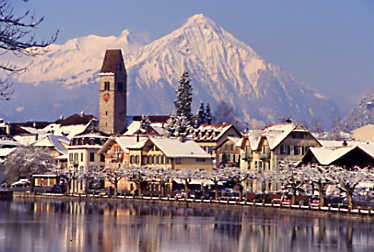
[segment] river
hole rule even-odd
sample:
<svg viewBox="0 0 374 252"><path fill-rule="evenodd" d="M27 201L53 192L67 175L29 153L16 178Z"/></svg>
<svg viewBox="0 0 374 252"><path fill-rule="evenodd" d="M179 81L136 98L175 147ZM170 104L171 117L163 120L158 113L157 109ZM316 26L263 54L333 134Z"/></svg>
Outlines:
<svg viewBox="0 0 374 252"><path fill-rule="evenodd" d="M264 211L259 208L232 209L228 208L190 207L158 204L146 202L118 201L77 201L40 199L36 200L26 199L16 199L12 201L0 201L0 252L7 251L13 252L20 251L75 251L96 251L109 252L113 251L144 252L157 252L166 251L181 252L188 251L201 252L268 251L374 251L374 225L367 221L326 217L294 216L287 213L276 211Z"/></svg>

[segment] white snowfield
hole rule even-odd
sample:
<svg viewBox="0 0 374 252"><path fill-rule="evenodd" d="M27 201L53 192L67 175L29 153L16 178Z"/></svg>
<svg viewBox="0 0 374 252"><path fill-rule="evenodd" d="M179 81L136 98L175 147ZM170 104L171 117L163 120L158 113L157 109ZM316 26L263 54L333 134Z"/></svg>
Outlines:
<svg viewBox="0 0 374 252"><path fill-rule="evenodd" d="M17 76L17 81L39 85L35 88L41 88L49 83L58 84L70 88L72 93L83 92L79 97L87 99L86 104L91 104L84 92L88 90L81 87L87 84L97 85L97 77L106 49L113 48L122 48L128 75L128 108L130 114L170 113L173 109L174 91L179 78L184 71L188 71L192 79L192 84L194 91L194 101L210 102L213 109L219 101L223 100L233 105L240 118L248 122L253 126L263 126L265 122L275 121L284 116L290 116L299 121L308 121L312 118L319 117L325 122L331 122L331 116L336 110L336 106L324 96L302 85L291 75L283 71L280 67L268 62L261 57L248 45L240 41L213 21L201 14L189 17L186 23L176 30L161 38L150 42L141 35L125 30L118 36L103 37L92 35L70 40L62 45L51 45L45 55L35 58L27 73ZM49 103L57 103L51 97ZM15 59L20 62L25 59ZM62 105L60 100L57 105Z"/></svg>

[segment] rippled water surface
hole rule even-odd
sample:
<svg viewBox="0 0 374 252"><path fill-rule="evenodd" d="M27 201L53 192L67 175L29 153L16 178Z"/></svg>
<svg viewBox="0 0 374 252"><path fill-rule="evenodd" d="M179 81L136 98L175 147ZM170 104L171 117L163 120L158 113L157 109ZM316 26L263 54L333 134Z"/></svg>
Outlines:
<svg viewBox="0 0 374 252"><path fill-rule="evenodd" d="M294 216L272 211L263 212L257 209L245 208L245 210L201 207L189 207L120 201L106 202L99 201L93 202L63 201L53 200L15 200L11 201L0 201L0 251L109 251L151 252L168 251L178 252L189 251L225 251L357 251L374 251L374 227L372 223L356 220L352 220L323 217Z"/></svg>

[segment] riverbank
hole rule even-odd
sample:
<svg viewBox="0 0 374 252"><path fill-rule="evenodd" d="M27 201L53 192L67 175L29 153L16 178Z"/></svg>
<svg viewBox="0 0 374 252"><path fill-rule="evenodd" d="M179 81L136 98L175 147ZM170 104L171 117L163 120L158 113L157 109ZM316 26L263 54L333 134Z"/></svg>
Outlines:
<svg viewBox="0 0 374 252"><path fill-rule="evenodd" d="M77 194L68 195L62 194L54 194L48 193L40 194L36 194L25 192L14 192L13 197L15 199L20 199L24 198L31 199L43 199L66 200L89 201L122 201L137 202L151 204L157 204L187 207L199 207L220 208L241 211L253 210L258 211L275 212L287 215L325 217L357 219L374 222L374 210L337 208L329 207L310 206L290 205L275 204L257 203L245 201L215 200L187 199L182 199L163 197L130 196L118 196L114 197L93 195Z"/></svg>

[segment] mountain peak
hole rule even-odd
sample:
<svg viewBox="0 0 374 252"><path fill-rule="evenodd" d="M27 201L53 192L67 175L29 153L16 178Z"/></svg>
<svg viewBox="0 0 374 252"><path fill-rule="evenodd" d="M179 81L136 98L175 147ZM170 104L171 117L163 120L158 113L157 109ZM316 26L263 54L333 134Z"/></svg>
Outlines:
<svg viewBox="0 0 374 252"><path fill-rule="evenodd" d="M205 16L204 14L200 13L201 14L196 14L188 18L186 22L183 26L184 27L194 25L208 25L213 27L217 27L217 24L211 19Z"/></svg>

